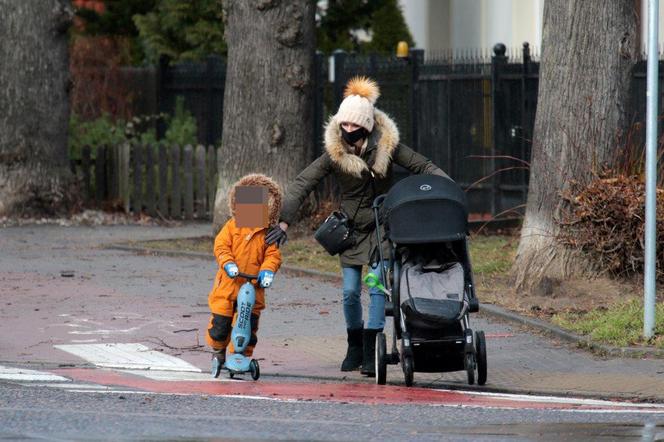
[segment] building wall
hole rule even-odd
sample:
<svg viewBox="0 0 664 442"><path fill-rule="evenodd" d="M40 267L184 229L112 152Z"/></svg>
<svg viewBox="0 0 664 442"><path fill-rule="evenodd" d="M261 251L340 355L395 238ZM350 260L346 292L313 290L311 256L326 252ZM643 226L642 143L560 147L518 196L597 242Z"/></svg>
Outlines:
<svg viewBox="0 0 664 442"><path fill-rule="evenodd" d="M519 49L525 41L538 53L541 46L544 0L399 0L417 47L430 51L478 49L489 49L499 42L504 43L508 48ZM634 0L641 17L640 41L643 51L647 49L647 38L648 0ZM660 4L659 13L659 38L660 50L664 45L664 5Z"/></svg>

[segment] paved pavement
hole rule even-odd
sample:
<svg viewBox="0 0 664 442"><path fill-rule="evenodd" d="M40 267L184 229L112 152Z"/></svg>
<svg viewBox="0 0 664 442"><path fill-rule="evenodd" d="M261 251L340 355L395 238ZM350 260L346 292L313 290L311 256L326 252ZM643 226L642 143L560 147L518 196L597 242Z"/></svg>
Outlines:
<svg viewBox="0 0 664 442"><path fill-rule="evenodd" d="M53 371L94 366L88 359L54 346L83 346L93 344L136 343L178 358L206 373L210 355L202 345L208 314L206 300L216 268L213 260L140 255L122 251L104 249L104 244L133 240L197 236L210 233L209 224L193 224L175 228L130 226L88 227L26 226L0 229L0 365ZM475 329L485 329L487 336L489 375L485 390L564 395L587 395L605 398L632 398L664 401L664 366L661 360L600 358L525 330L478 315L473 321ZM256 357L260 360L265 383L304 379L324 379L354 384L373 382L357 373L345 374L337 370L344 353L344 325L341 311L339 283L291 275L281 272L267 295L268 307L262 318ZM415 374L415 386L442 389L466 388L465 373ZM402 386L403 378L397 365L388 368L388 382Z"/></svg>

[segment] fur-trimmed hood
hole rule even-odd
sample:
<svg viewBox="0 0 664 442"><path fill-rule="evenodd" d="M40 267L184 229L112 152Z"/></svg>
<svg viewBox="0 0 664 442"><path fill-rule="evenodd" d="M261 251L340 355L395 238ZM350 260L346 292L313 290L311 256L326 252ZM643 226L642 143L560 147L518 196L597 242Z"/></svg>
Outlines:
<svg viewBox="0 0 664 442"><path fill-rule="evenodd" d="M399 144L399 131L393 120L382 111L375 109L374 113L375 125L369 140L367 148L371 148L374 143L377 150L372 170L381 177L386 177L392 158L392 154ZM331 159L344 172L361 178L363 171L368 170L368 166L362 158L348 151L341 135L340 123L334 115L329 120L325 127L324 138L325 148Z"/></svg>
<svg viewBox="0 0 664 442"><path fill-rule="evenodd" d="M239 179L232 187L229 193L228 202L231 216L235 217L235 195L237 187L242 186L262 186L268 188L268 207L269 211L268 216L270 226L277 224L281 209L283 194L279 185L274 180L267 176L260 174L249 174Z"/></svg>

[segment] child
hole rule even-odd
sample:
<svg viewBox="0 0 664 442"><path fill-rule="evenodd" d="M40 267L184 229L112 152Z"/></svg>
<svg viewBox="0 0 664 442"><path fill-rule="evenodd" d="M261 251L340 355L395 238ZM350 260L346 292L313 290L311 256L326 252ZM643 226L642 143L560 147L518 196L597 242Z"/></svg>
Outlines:
<svg viewBox="0 0 664 442"><path fill-rule="evenodd" d="M280 212L282 195L278 184L266 176L259 174L251 174L243 177L233 186L229 194L229 207L232 218L228 220L216 237L214 243L214 255L219 266L212 290L209 295L209 307L212 313L206 337L207 344L218 354L214 355L222 364L225 360L225 350L230 343L229 353L233 354L233 346L230 340L232 327L237 316L235 305L239 289L246 280L241 277L237 277L239 272L246 274L258 275L256 291L256 301L251 313L251 338L243 355L250 357L256 344L260 313L265 307L264 288L270 287L274 276L281 264L281 254L276 244L268 245L264 242L268 226L276 224Z"/></svg>

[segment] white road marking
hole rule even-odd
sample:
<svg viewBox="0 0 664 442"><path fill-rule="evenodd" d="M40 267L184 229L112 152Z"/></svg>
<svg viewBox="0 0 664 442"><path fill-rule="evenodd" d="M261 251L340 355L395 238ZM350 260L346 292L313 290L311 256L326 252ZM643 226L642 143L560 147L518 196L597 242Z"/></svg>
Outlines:
<svg viewBox="0 0 664 442"><path fill-rule="evenodd" d="M70 331L69 334L78 335L102 335L123 334L127 334L132 333L137 331L142 327L138 326L137 327L133 327L126 329L103 329L83 331Z"/></svg>
<svg viewBox="0 0 664 442"><path fill-rule="evenodd" d="M88 344L66 345L58 345L54 347L67 352L76 355L99 367L123 369L173 371L201 373L200 369L179 358L152 350L142 344L134 343L119 343L115 344Z"/></svg>
<svg viewBox="0 0 664 442"><path fill-rule="evenodd" d="M436 389L436 391L466 394L464 395L493 397L498 399L525 402L536 402L566 404L590 406L615 407L634 408L650 408L664 411L664 404L640 403L623 402L581 398L570 398L551 396L543 396L519 394L483 392L460 390Z"/></svg>
<svg viewBox="0 0 664 442"><path fill-rule="evenodd" d="M0 380L22 381L61 382L71 381L67 378L50 373L27 369L2 366L0 364Z"/></svg>
<svg viewBox="0 0 664 442"><path fill-rule="evenodd" d="M143 370L120 370L123 372L148 378L153 380L164 381L212 381L216 382L223 381L235 381L240 379L232 379L227 378L227 372L222 371L219 378L212 378L211 374L205 373L181 372L173 371Z"/></svg>
<svg viewBox="0 0 664 442"><path fill-rule="evenodd" d="M90 384L72 383L74 382L66 383L44 383L22 382L17 382L17 384L25 386L35 386L40 387L61 388L67 389L88 390L108 390L115 387L111 387L97 384Z"/></svg>

